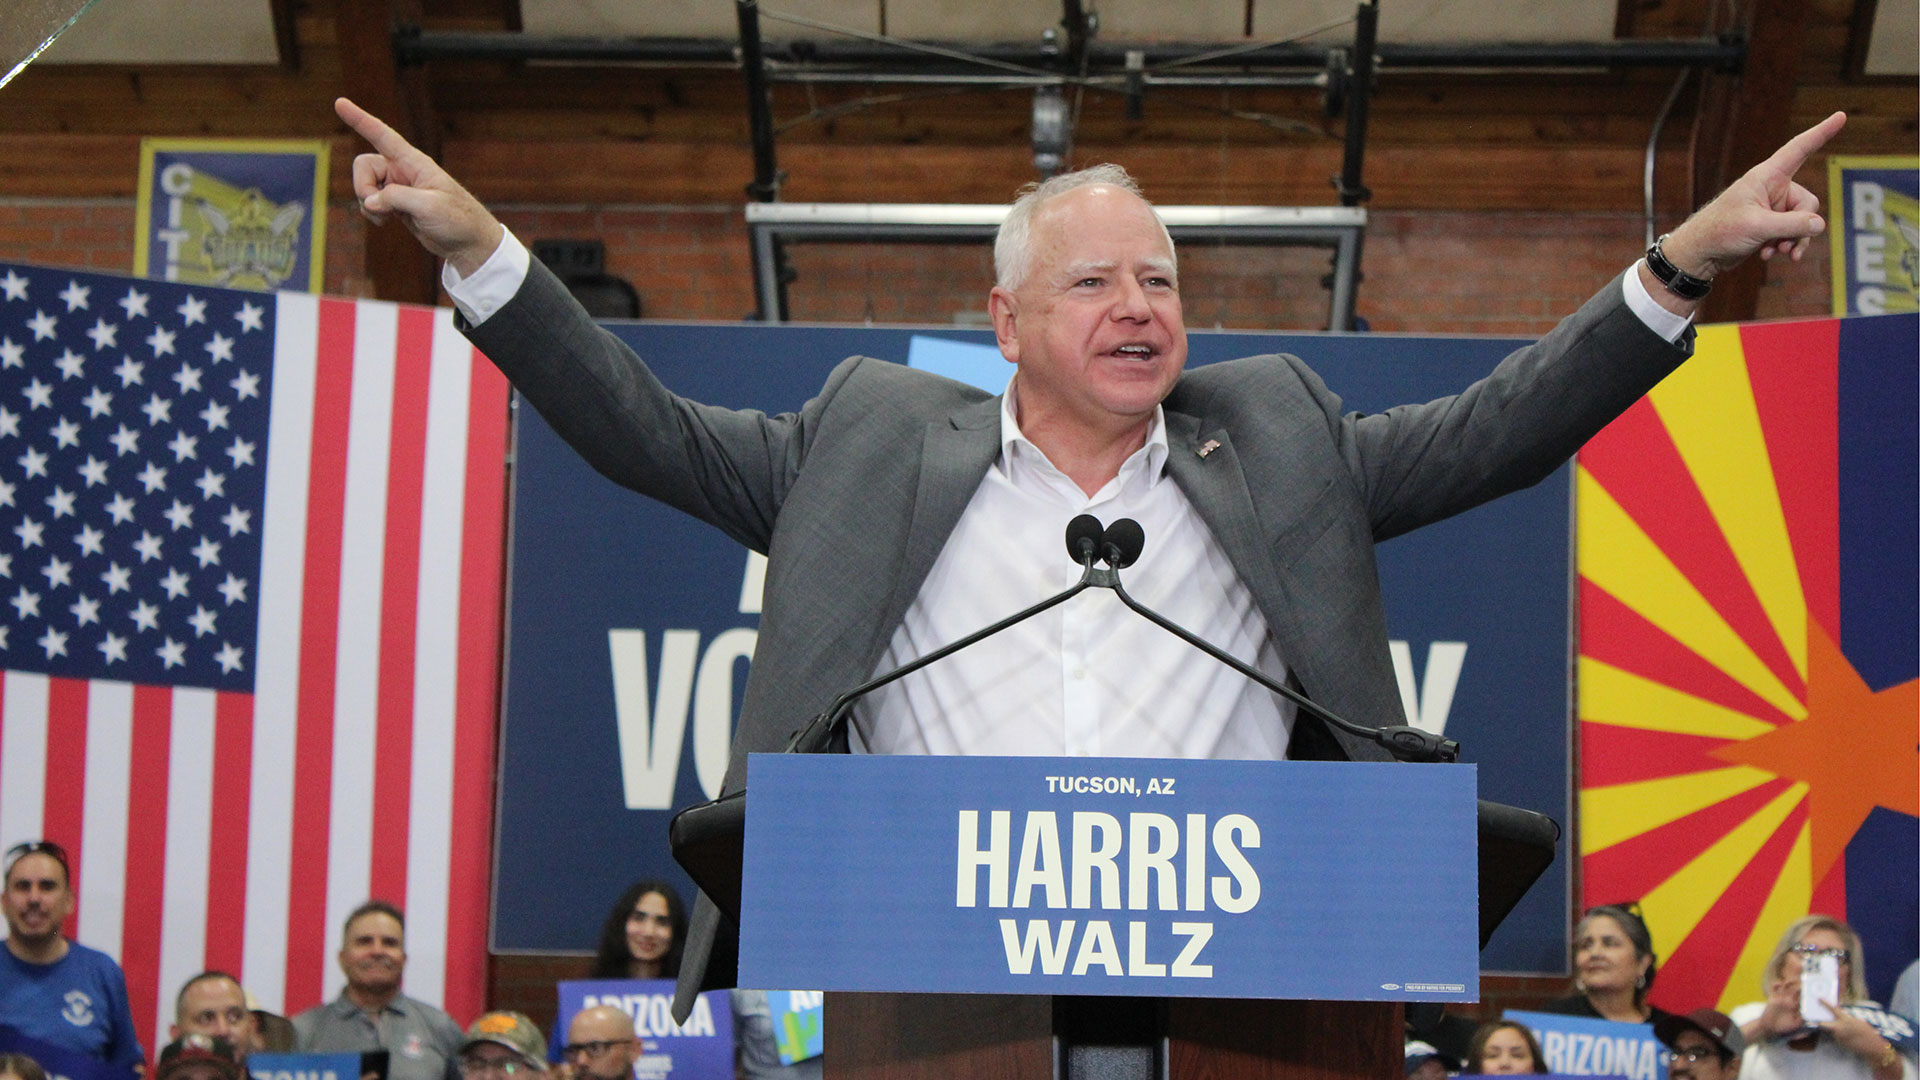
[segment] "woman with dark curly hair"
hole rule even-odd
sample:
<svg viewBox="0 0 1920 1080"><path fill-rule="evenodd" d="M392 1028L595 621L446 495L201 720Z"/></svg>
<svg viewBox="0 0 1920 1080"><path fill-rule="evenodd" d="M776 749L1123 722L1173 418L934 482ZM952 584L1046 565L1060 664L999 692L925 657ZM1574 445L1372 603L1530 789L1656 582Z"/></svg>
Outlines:
<svg viewBox="0 0 1920 1080"><path fill-rule="evenodd" d="M629 886L609 913L601 933L591 977L598 979L644 978L676 978L679 972L687 924L686 908L676 889L666 881L644 880Z"/></svg>

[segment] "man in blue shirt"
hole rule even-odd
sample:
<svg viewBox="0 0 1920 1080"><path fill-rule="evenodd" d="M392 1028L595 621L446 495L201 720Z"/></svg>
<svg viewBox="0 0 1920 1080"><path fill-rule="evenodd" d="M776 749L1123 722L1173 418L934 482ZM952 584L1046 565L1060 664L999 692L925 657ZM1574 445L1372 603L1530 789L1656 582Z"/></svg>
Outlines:
<svg viewBox="0 0 1920 1080"><path fill-rule="evenodd" d="M135 1038L124 975L111 956L64 938L61 927L74 906L66 854L56 843L35 841L14 846L5 855L4 893L0 901L10 931L0 954L0 1022L30 1037L132 1069L142 1068L145 1054Z"/></svg>

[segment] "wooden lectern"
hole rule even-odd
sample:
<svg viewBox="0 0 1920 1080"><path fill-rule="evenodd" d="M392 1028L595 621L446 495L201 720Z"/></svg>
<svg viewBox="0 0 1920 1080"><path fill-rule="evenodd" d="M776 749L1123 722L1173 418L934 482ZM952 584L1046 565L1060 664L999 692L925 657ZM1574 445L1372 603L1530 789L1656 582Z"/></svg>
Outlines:
<svg viewBox="0 0 1920 1080"><path fill-rule="evenodd" d="M829 1080L946 1080L1051 1080L1055 1078L1166 1077L1170 1080L1377 1080L1398 1075L1402 1059L1401 1008L1391 1003L1191 999L1078 998L999 995L945 995L830 992L826 996L826 1075ZM1126 1030L1100 1032L1102 1019ZM1111 1041L1073 1042L1076 1034Z"/></svg>

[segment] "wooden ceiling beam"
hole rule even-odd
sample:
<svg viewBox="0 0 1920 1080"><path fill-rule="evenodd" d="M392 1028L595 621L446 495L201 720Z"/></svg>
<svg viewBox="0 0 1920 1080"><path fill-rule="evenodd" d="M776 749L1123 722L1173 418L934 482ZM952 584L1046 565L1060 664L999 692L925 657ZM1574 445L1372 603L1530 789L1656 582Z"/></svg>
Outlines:
<svg viewBox="0 0 1920 1080"><path fill-rule="evenodd" d="M441 125L427 90L426 74L418 68L400 70L392 48L393 27L403 22L419 24L420 0L338 0L336 33L342 62L342 93L384 120L415 145L437 158L441 144ZM405 228L394 224L366 231L364 275L377 299L430 304L438 298L438 265Z"/></svg>
<svg viewBox="0 0 1920 1080"><path fill-rule="evenodd" d="M1793 134L1793 105L1800 78L1809 0L1753 0L1745 30L1749 49L1744 72L1738 76L1709 74L1695 127L1692 206L1702 205L1753 166L1766 159ZM1702 307L1701 320L1708 323L1754 319L1768 264L1752 258L1735 270L1720 276Z"/></svg>

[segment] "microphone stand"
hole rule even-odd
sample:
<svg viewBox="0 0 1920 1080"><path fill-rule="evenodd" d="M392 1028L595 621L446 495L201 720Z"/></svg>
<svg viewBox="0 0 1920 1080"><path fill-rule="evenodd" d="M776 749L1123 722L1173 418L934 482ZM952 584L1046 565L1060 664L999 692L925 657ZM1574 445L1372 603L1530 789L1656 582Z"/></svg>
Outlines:
<svg viewBox="0 0 1920 1080"><path fill-rule="evenodd" d="M780 753L816 753L826 751L838 730L846 721L854 704L867 694L1066 601L1091 587L1103 587L1118 582L1112 571L1096 568L1094 553L1089 543L1082 552L1083 575L1079 582L1059 593L842 693L804 727L793 734Z"/></svg>
<svg viewBox="0 0 1920 1080"><path fill-rule="evenodd" d="M1127 608L1263 687L1293 703L1300 709L1321 720L1350 734L1377 743L1401 761L1428 763L1457 761L1459 748L1456 741L1407 725L1370 728L1344 719L1293 688L1272 679L1264 673L1139 603L1121 586L1116 569L1101 572L1111 577L1110 588Z"/></svg>

